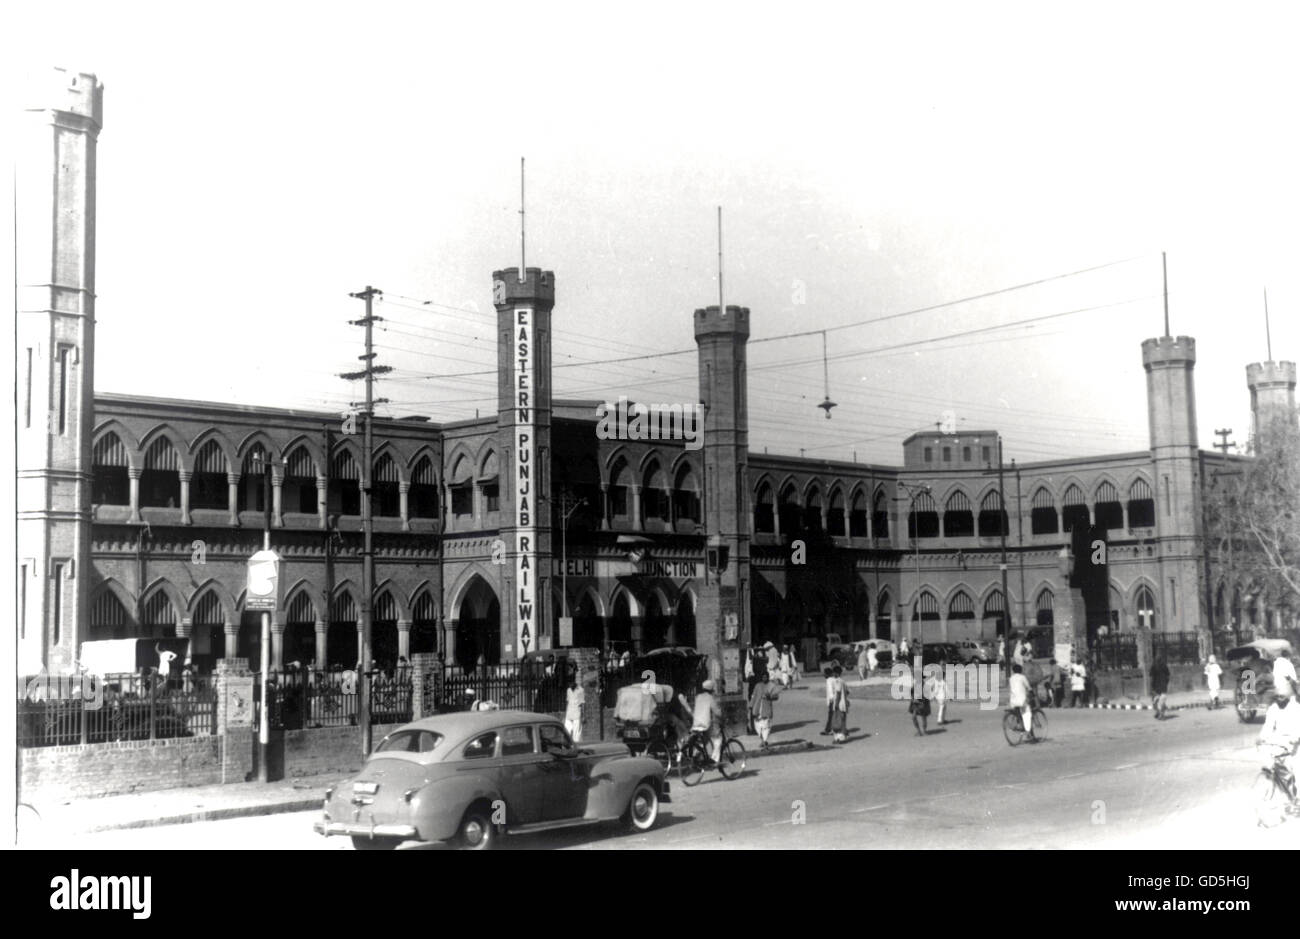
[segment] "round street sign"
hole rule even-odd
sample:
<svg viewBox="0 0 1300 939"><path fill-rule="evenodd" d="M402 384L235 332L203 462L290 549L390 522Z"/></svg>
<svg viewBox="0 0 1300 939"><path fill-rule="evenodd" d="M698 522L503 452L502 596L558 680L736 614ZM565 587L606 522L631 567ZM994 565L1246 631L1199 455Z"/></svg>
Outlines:
<svg viewBox="0 0 1300 939"><path fill-rule="evenodd" d="M279 566L280 556L271 550L260 550L248 560L245 610L254 611L276 611L278 607Z"/></svg>

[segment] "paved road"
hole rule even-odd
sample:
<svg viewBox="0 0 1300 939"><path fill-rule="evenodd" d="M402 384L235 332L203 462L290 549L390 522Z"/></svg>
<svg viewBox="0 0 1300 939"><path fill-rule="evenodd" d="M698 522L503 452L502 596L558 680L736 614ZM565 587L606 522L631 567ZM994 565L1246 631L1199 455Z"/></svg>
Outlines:
<svg viewBox="0 0 1300 939"><path fill-rule="evenodd" d="M673 775L673 798L656 830L644 836L626 835L616 828L584 829L512 839L516 849L725 848L999 848L1130 847L1183 848L1300 847L1300 820L1268 832L1255 827L1248 794L1256 769L1253 743L1259 725L1241 725L1231 711L1186 710L1161 723L1147 712L1049 710L1049 740L1037 745L1007 746L1000 731L1001 710L981 711L975 703L949 705L950 724L917 738L901 702L857 701L851 716L852 740L841 747L754 759L743 778L729 783L711 772L699 786L687 790ZM349 849L344 839L324 839L311 832L313 812L42 840L80 849L167 848L219 849L234 848ZM824 714L816 689L786 693L778 707L774 738L804 737L825 745L818 733Z"/></svg>

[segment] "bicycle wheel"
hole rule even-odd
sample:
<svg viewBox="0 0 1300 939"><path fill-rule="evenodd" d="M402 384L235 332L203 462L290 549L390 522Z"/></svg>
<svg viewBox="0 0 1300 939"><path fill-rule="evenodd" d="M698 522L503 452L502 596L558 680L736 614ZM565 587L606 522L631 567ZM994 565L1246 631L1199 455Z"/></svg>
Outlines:
<svg viewBox="0 0 1300 939"><path fill-rule="evenodd" d="M1021 717L1018 713L1012 712L1004 715L1002 723L1005 737L1010 746L1016 746L1022 741L1024 736L1023 721Z"/></svg>
<svg viewBox="0 0 1300 939"><path fill-rule="evenodd" d="M1037 740L1042 741L1047 739L1047 720L1044 711L1038 710L1033 713L1032 720L1032 725L1034 734Z"/></svg>
<svg viewBox="0 0 1300 939"><path fill-rule="evenodd" d="M694 742L689 742L682 750L679 760L679 772L682 782L689 787L694 786L701 781L707 761L707 752L701 744Z"/></svg>
<svg viewBox="0 0 1300 939"><path fill-rule="evenodd" d="M1255 807L1256 816L1259 826L1267 828L1275 827L1284 820L1287 799L1271 773L1262 769L1255 781L1252 791L1252 801Z"/></svg>
<svg viewBox="0 0 1300 939"><path fill-rule="evenodd" d="M733 739L726 742L723 748L722 755L719 765L719 770L726 779L731 780L737 778L743 773L746 763L746 751L744 745L738 740Z"/></svg>
<svg viewBox="0 0 1300 939"><path fill-rule="evenodd" d="M655 759L662 765L666 772L671 771L673 759L672 751L663 740L657 740L648 745L645 752L645 756Z"/></svg>

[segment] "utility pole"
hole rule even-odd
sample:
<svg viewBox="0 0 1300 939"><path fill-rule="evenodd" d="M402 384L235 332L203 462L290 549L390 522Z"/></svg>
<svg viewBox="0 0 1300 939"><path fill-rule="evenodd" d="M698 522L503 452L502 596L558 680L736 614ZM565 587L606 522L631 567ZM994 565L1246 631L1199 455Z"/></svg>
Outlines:
<svg viewBox="0 0 1300 939"><path fill-rule="evenodd" d="M1226 438L1233 433L1231 428L1226 429L1215 429L1214 434L1220 438L1220 442L1213 445L1214 448L1219 450L1226 455L1230 447L1236 447L1235 442L1231 442Z"/></svg>
<svg viewBox="0 0 1300 939"><path fill-rule="evenodd" d="M363 757L369 754L371 746L370 703L370 668L372 621L372 598L374 583L373 552L373 524L371 504L373 448L373 408L376 403L384 403L388 399L373 397L374 375L391 372L391 367L374 365L373 324L383 319L372 314L372 303L375 296L382 295L382 291L367 285L363 291L349 295L354 298L361 299L365 302L365 317L350 324L363 326L365 331L365 352L360 358L366 367L361 371L340 374L346 380L365 379L363 456L361 471L361 508L363 528L363 580L360 602L362 627L360 647L358 724L361 728Z"/></svg>
<svg viewBox="0 0 1300 939"><path fill-rule="evenodd" d="M1023 527L1021 481L1021 473L1014 458L1011 465L1016 477L1017 489L1017 532L1019 576L1021 592L1020 597L1020 620L1023 626L1028 624L1027 596L1025 582Z"/></svg>
<svg viewBox="0 0 1300 939"><path fill-rule="evenodd" d="M1011 629L1010 604L1008 582L1007 538L1006 509L1005 502L1003 453L1002 440L999 433L998 438L998 472L999 502L1004 514L999 524L1000 534L1001 560L1000 566L1001 580L1001 586L1004 604L1003 616L1004 622L1004 644L1010 635ZM1022 630L1025 623L1021 622ZM1011 660L1008 654L1007 661Z"/></svg>

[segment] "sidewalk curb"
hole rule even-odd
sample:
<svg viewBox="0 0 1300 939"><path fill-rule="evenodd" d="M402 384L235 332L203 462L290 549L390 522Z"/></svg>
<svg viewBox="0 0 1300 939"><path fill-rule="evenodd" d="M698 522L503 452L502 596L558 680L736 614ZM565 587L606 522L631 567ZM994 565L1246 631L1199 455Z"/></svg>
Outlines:
<svg viewBox="0 0 1300 939"><path fill-rule="evenodd" d="M129 830L190 823L220 821L246 817L255 817L304 811L323 807L323 797L318 795L309 799L302 798L268 803L228 807L140 819L134 819L85 827L70 827L64 830L54 822L50 827L71 834L90 834L114 830Z"/></svg>
<svg viewBox="0 0 1300 939"><path fill-rule="evenodd" d="M1090 709L1128 710L1153 710L1152 704L1144 704L1112 703L1100 704L1092 703L1086 706ZM1167 705L1165 709L1170 711L1201 708L1209 709L1208 703L1204 702L1191 703L1174 705ZM1220 704L1218 710L1229 710L1228 705ZM1061 710L1069 710L1073 708L1061 708Z"/></svg>

